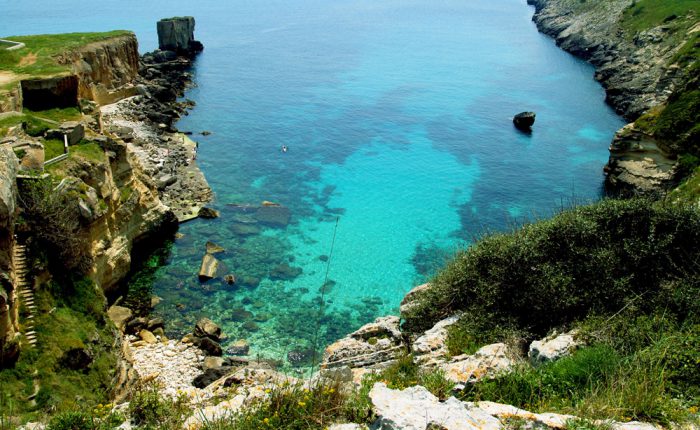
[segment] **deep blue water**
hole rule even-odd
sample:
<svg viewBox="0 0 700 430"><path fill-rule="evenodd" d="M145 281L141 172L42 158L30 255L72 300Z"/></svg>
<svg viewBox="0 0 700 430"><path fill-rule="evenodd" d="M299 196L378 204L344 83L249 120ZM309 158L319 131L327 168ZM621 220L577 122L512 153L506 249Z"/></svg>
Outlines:
<svg viewBox="0 0 700 430"><path fill-rule="evenodd" d="M137 32L142 52L156 48L155 22L162 17L193 14L197 20L196 36L206 45L195 66L197 86L186 94L198 105L178 126L183 130L213 132L200 140L199 163L217 196L213 206L223 213L220 219L194 221L181 226L182 237L136 278L164 299L156 310L168 318L171 332L188 331L197 317L207 315L222 325L230 340L244 338L251 342L253 354L283 359L288 351L311 345L319 315L319 291L329 273L320 343L331 341L379 315L395 312L404 293L429 277L445 258L483 232L506 229L534 216L547 216L563 204L599 199L602 191L602 170L611 136L623 123L604 102L604 94L589 65L561 51L531 23L532 9L522 0L364 1L297 0L245 2L185 1L0 2L0 32L4 35L126 28ZM240 281L233 287L214 281L200 285L196 274L206 241L213 240L228 249L220 258ZM251 213L230 204L259 204L268 199L291 209L291 223L281 229L252 224ZM537 121L531 136L513 129L511 115L524 110L537 111ZM271 273L281 262L303 271L293 280L276 279ZM326 260L335 231L336 240L329 266Z"/></svg>

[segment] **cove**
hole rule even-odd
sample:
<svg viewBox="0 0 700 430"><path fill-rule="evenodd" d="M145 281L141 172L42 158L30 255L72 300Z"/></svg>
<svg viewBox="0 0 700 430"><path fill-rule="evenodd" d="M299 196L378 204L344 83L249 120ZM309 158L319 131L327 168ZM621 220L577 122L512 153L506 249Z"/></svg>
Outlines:
<svg viewBox="0 0 700 430"><path fill-rule="evenodd" d="M133 286L163 298L154 311L166 318L170 336L190 331L198 316L208 316L221 325L230 342L244 338L252 345L250 355L285 361L289 352L325 345L378 316L396 312L404 292L429 278L457 248L464 247L484 232L504 230L531 218L546 217L563 204L596 200L602 194L602 170L613 133L624 124L604 102L604 95L589 65L558 49L550 39L538 33L531 19L532 9L520 0L371 1L199 2L195 11L189 2L177 0L148 7L137 2L100 2L76 16L77 1L61 2L52 20L29 12L29 5L12 5L0 20L5 34L19 34L128 28L136 31L143 51L156 48L155 21L169 15L195 15L197 36L206 46L194 69L197 86L187 94L198 106L177 125L182 130L213 132L208 136L194 135L200 143L199 162L216 195L212 207L221 211L220 219L195 221L181 225L182 237L153 257L133 279ZM213 241L227 249L219 257L238 281L232 287L217 279L201 284L196 276L206 241ZM278 202L291 210L288 225L259 225L241 205L259 205L263 201ZM538 112L533 134L523 134L512 127L512 115L525 109ZM321 292L326 306L319 310Z"/></svg>

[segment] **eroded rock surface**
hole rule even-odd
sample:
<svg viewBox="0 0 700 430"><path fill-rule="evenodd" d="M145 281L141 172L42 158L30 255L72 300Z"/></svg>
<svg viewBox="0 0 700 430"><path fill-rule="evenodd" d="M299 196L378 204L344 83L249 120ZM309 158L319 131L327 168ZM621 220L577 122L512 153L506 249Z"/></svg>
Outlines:
<svg viewBox="0 0 700 430"><path fill-rule="evenodd" d="M373 323L367 324L351 334L327 347L325 351L322 367L327 368L346 366L351 368L366 367L371 367L385 364L401 356L408 351L399 328L399 318L395 316L377 318Z"/></svg>

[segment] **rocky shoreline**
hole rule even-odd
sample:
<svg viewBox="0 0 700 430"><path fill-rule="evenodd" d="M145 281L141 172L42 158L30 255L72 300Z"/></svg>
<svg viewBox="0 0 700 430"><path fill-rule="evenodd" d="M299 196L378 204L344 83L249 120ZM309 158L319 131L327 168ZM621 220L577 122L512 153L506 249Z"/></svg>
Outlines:
<svg viewBox="0 0 700 430"><path fill-rule="evenodd" d="M535 9L533 20L541 32L552 37L561 48L591 63L596 69L595 77L605 89L607 102L628 121L633 122L651 110L659 109L677 92L684 92L690 78L688 65L679 64L677 55L698 30L697 24L688 24L693 17L669 15L660 25L633 33L622 24L625 16L642 10L629 11L637 4L632 0L612 0L598 2L592 5L586 2L572 2L564 0L527 0ZM680 180L677 157L681 154L672 142L658 137L636 125L629 124L615 135L610 147L610 157L605 169L607 191L613 194L663 194ZM684 30L684 25L692 25L689 31Z"/></svg>
<svg viewBox="0 0 700 430"><path fill-rule="evenodd" d="M146 174L154 179L162 202L172 210L179 221L183 222L198 216L201 208L211 200L212 193L204 176L197 166L196 159L198 145L185 134L178 131L174 124L194 106L194 102L187 100L181 102L177 99L183 96L186 89L193 85L191 71L193 56L176 55L174 51L155 51L142 56L136 86L138 95L130 97L100 108L102 128L124 141L139 161Z"/></svg>

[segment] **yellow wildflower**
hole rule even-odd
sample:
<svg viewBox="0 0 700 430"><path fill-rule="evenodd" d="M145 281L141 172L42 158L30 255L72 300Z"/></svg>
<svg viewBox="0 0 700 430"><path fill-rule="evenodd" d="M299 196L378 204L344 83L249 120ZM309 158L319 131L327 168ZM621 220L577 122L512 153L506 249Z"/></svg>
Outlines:
<svg viewBox="0 0 700 430"><path fill-rule="evenodd" d="M301 407L302 407L306 406L306 402L302 401L298 401L298 405Z"/></svg>

